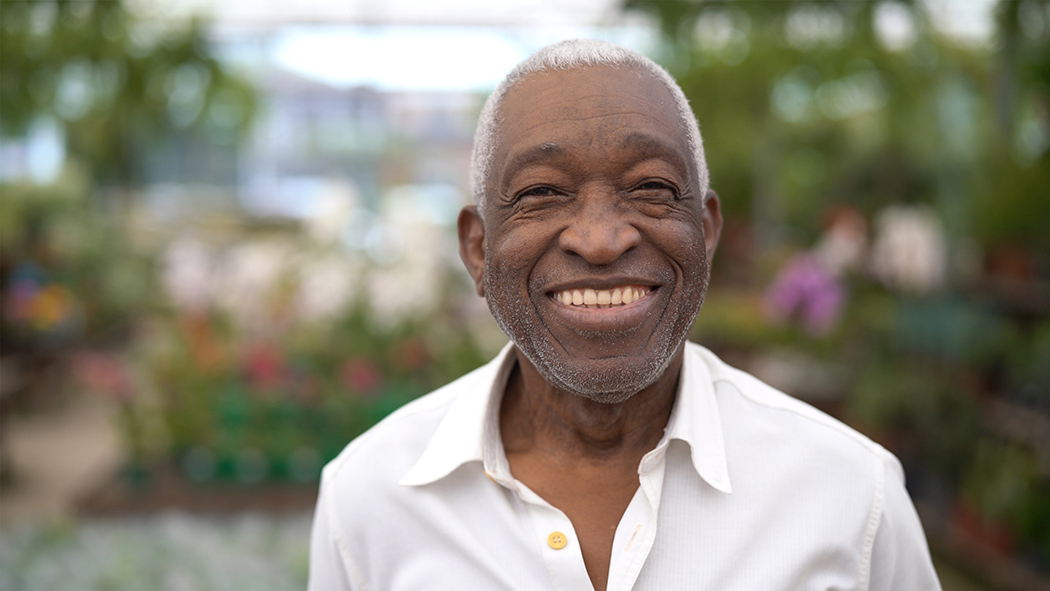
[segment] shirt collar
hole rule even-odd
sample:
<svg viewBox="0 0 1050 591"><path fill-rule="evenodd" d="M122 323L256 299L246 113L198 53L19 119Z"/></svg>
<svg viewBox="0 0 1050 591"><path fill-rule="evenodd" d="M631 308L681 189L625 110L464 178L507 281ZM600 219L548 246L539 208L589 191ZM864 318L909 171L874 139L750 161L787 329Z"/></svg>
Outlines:
<svg viewBox="0 0 1050 591"><path fill-rule="evenodd" d="M732 492L726 457L722 424L712 374L702 347L693 343L687 342L684 349L684 357L675 404L665 432L664 440L657 447L672 439L682 440L690 446L692 464L699 476L715 489L727 494Z"/></svg>
<svg viewBox="0 0 1050 591"><path fill-rule="evenodd" d="M421 486L444 478L466 462L481 461L488 477L511 488L516 488L499 435L499 408L507 382L516 362L516 354L512 343L508 343L494 360L454 383L461 391L453 400L420 458L399 481L402 486ZM711 372L698 344L686 343L677 397L664 437L657 448L665 447L672 438L682 440L690 446L692 463L698 474L711 486L724 493L731 493L721 422Z"/></svg>
<svg viewBox="0 0 1050 591"><path fill-rule="evenodd" d="M459 389L420 458L398 482L404 486L419 486L440 480L462 465L472 461L482 461L489 476L497 474L510 481L510 472L499 434L499 406L510 374L517 362L513 343L508 343L492 361L449 385Z"/></svg>

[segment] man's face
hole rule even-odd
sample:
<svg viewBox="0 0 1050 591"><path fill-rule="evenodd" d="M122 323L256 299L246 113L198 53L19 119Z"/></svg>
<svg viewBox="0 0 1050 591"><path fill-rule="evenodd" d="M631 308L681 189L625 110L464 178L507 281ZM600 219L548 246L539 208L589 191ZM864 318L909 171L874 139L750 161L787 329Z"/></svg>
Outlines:
<svg viewBox="0 0 1050 591"><path fill-rule="evenodd" d="M590 67L533 75L516 84L503 99L496 151L490 170L484 223L483 264L464 247L464 258L479 284L499 325L548 383L599 401L619 403L652 383L664 372L687 336L705 295L710 261L721 225L716 196L705 206L702 195L696 194L697 171L670 92L651 75L628 68Z"/></svg>

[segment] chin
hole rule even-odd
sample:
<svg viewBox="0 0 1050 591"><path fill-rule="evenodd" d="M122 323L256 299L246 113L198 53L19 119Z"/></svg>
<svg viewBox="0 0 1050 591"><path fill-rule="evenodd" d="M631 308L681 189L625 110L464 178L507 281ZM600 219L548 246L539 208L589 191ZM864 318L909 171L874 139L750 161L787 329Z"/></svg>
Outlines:
<svg viewBox="0 0 1050 591"><path fill-rule="evenodd" d="M514 342L549 384L586 399L603 404L616 404L624 402L634 395L655 383L666 371L681 343L664 351L654 357L631 360L620 358L578 361L569 359L563 351L557 351L552 347L536 347L533 343Z"/></svg>

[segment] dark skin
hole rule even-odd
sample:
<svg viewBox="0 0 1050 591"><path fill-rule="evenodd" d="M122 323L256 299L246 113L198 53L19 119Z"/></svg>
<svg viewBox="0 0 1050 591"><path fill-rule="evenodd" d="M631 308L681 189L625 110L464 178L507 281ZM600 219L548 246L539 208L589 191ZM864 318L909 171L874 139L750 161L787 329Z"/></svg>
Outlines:
<svg viewBox="0 0 1050 591"><path fill-rule="evenodd" d="M501 434L513 475L552 505L563 511L572 523L579 541L587 570L596 591L606 588L615 533L620 520L639 486L637 470L642 457L656 446L662 436L673 405L681 359L680 354L656 384L622 404L611 405L595 402L549 388L531 365L521 364L508 386L501 409Z"/></svg>
<svg viewBox="0 0 1050 591"><path fill-rule="evenodd" d="M650 75L625 68L590 67L530 76L516 85L505 98L501 110L503 117L489 181L485 219L470 205L459 216L460 255L490 307L517 346L517 366L508 383L500 411L501 436L513 475L571 520L594 589L606 590L615 531L639 484L639 462L660 440L674 404L684 342L706 291L708 263L717 243L722 223L716 194L696 195L697 173L669 91ZM607 291L633 285L646 294L635 302L603 308L564 304L559 297L573 290Z"/></svg>

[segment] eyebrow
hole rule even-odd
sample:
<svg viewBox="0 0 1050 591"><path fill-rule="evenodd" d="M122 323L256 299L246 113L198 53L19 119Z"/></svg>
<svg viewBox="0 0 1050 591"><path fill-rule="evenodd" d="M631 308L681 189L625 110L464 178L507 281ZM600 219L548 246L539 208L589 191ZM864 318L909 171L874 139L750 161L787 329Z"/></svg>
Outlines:
<svg viewBox="0 0 1050 591"><path fill-rule="evenodd" d="M622 144L626 146L652 155L670 161L687 172L689 171L688 162L683 156L680 149L658 137L642 132L636 132L629 133L622 141Z"/></svg>
<svg viewBox="0 0 1050 591"><path fill-rule="evenodd" d="M543 142L545 143L525 149L514 154L509 157L506 164L503 168L503 174L506 176L507 171L515 171L529 165L551 160L565 155L567 150L553 142Z"/></svg>

